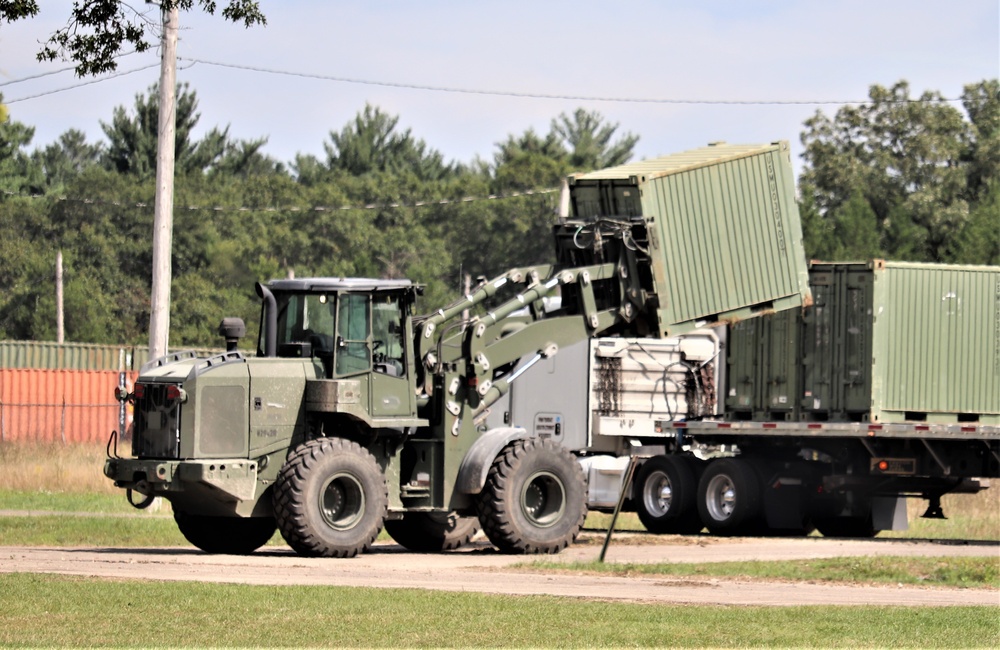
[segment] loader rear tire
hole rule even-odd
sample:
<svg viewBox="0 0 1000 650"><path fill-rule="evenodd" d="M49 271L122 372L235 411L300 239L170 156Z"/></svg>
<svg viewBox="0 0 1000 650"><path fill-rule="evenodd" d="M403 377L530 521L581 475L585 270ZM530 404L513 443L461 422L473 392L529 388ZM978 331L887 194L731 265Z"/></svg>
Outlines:
<svg viewBox="0 0 1000 650"><path fill-rule="evenodd" d="M468 543L480 528L476 517L465 517L452 513L436 513L412 512L404 514L402 519L385 521L385 530L398 544L411 551L421 553L434 553L456 549Z"/></svg>
<svg viewBox="0 0 1000 650"><path fill-rule="evenodd" d="M519 439L508 444L495 459L488 473L486 483L476 500L479 520L488 538L501 552L511 554L556 554L573 542L579 534L587 513L587 485L581 467L573 455L557 443L542 439Z"/></svg>
<svg viewBox="0 0 1000 650"><path fill-rule="evenodd" d="M280 471L274 487L273 506L278 528L286 542L301 556L352 558L368 549L380 533L387 514L388 496L385 477L372 454L356 443L342 438L322 438L306 442L296 448Z"/></svg>
<svg viewBox="0 0 1000 650"><path fill-rule="evenodd" d="M269 517L257 517L251 518L192 515L175 509L174 518L182 535L193 545L206 552L213 554L246 555L253 552L268 542L275 533L276 527L274 519Z"/></svg>

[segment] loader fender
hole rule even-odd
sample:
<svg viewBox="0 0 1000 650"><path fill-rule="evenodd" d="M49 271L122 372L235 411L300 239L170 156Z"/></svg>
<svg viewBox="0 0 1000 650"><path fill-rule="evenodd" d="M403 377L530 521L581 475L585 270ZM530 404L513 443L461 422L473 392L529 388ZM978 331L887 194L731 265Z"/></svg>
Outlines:
<svg viewBox="0 0 1000 650"><path fill-rule="evenodd" d="M479 494L485 485L489 470L493 462L503 449L512 441L532 437L524 427L502 427L489 430L477 439L466 453L460 466L456 482L456 492L468 494Z"/></svg>

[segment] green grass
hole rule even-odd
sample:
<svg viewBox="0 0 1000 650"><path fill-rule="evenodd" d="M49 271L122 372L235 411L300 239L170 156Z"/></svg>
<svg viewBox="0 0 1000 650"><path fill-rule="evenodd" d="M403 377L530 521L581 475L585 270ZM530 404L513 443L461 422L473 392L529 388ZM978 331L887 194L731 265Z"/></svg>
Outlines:
<svg viewBox="0 0 1000 650"><path fill-rule="evenodd" d="M157 510L138 511L126 502L124 490L114 494L94 493L54 492L46 490L37 490L33 491L0 489L0 510L8 510L93 513L106 514L131 514L142 513L159 514L170 513L168 502L163 501Z"/></svg>
<svg viewBox="0 0 1000 650"><path fill-rule="evenodd" d="M1000 589L1000 557L886 557L848 557L824 559L790 560L777 562L757 561L697 563L668 563L652 564L587 562L563 563L541 560L523 563L517 566L528 569L555 572L581 572L620 576L651 575L681 577L725 577L751 579L825 582L895 584Z"/></svg>
<svg viewBox="0 0 1000 650"><path fill-rule="evenodd" d="M1000 647L996 607L911 608L907 607L763 607L671 606L596 602L554 597L519 597L393 589L259 586L156 582L141 583L27 574L0 575L0 644L5 646L172 647L642 647L738 647L759 646L847 648L866 647Z"/></svg>

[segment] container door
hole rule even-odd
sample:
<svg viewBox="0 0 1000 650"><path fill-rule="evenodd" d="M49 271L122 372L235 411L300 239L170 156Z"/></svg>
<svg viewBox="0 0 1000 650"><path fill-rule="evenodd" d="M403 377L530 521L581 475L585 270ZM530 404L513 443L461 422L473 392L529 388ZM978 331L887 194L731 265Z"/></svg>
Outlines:
<svg viewBox="0 0 1000 650"><path fill-rule="evenodd" d="M872 348L873 302L873 287L874 275L870 269L851 267L842 275L843 291L838 320L842 328L843 360L842 372L838 378L842 387L842 409L849 420L866 419L871 409Z"/></svg>
<svg viewBox="0 0 1000 650"><path fill-rule="evenodd" d="M761 319L756 318L737 322L728 327L727 372L726 412L732 415L735 419L748 420L759 403L757 386L759 378L758 361L760 354L760 338Z"/></svg>
<svg viewBox="0 0 1000 650"><path fill-rule="evenodd" d="M812 306L806 309L803 319L804 325L802 335L803 339L801 419L820 421L829 419L830 411L836 407L836 394L831 380L837 347L834 329L834 292L836 288L833 271L812 271L809 276L814 302Z"/></svg>
<svg viewBox="0 0 1000 650"><path fill-rule="evenodd" d="M798 362L801 339L799 326L801 317L798 310L790 310L760 318L765 331L763 338L764 348L762 370L764 374L761 382L763 418L769 420L792 420L798 418L797 399L799 392L799 374Z"/></svg>

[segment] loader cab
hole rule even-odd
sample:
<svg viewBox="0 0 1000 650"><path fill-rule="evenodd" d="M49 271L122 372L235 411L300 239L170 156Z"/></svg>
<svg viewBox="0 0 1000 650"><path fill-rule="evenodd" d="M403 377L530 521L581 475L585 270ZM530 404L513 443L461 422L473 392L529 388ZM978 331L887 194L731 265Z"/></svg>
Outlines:
<svg viewBox="0 0 1000 650"><path fill-rule="evenodd" d="M258 355L288 358L311 358L320 362L326 379L353 379L362 382L362 392L370 396L369 412L375 417L413 414L414 410L412 328L410 317L418 288L407 280L341 279L316 278L271 281L262 295L265 299L261 322Z"/></svg>

